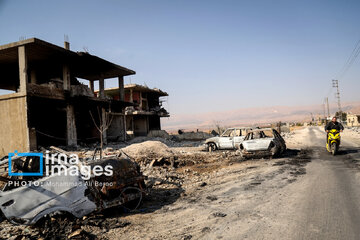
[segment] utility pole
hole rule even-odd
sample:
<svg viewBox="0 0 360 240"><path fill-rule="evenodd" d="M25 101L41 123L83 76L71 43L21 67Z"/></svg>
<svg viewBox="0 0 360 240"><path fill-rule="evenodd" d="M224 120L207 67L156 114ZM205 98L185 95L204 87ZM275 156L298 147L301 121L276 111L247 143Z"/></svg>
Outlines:
<svg viewBox="0 0 360 240"><path fill-rule="evenodd" d="M327 96L326 98L325 101L326 99L327 109L327 117L330 117L329 105L328 98Z"/></svg>
<svg viewBox="0 0 360 240"><path fill-rule="evenodd" d="M311 125L314 125L314 117L312 112L310 112L311 118Z"/></svg>
<svg viewBox="0 0 360 240"><path fill-rule="evenodd" d="M338 83L338 80L332 80L332 85L335 89L336 87L335 98L337 99L338 103L338 112L340 116L340 120L342 121L342 113L340 99L340 95Z"/></svg>

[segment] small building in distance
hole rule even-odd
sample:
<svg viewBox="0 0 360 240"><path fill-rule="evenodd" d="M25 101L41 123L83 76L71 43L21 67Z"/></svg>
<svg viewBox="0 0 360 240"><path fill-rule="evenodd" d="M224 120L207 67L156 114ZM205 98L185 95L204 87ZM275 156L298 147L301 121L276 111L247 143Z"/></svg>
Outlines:
<svg viewBox="0 0 360 240"><path fill-rule="evenodd" d="M170 117L169 113L163 108L162 103L166 100L163 98L169 95L165 92L156 88L150 88L146 86L135 84L126 84L124 87L124 100L134 105L132 106L126 107L125 111L126 127L126 131L129 136L145 136L152 130L161 130L161 123L160 119L163 117ZM115 100L119 99L119 88L109 88L105 90L105 95L111 99Z"/></svg>
<svg viewBox="0 0 360 240"><path fill-rule="evenodd" d="M347 125L351 127L356 127L360 126L360 114L357 114L347 113Z"/></svg>

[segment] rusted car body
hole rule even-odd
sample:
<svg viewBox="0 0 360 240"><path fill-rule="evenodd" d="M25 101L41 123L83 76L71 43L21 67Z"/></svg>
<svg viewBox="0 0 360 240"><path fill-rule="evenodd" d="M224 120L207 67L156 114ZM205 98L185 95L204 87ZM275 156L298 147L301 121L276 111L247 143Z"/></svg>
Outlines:
<svg viewBox="0 0 360 240"><path fill-rule="evenodd" d="M282 154L286 149L286 145L285 141L279 133L275 129L269 128L263 129L255 129L248 132L244 139L242 143L239 144L237 148L239 149L241 154L244 158L259 157L267 157L278 156Z"/></svg>
<svg viewBox="0 0 360 240"><path fill-rule="evenodd" d="M240 144L243 140L248 131L252 129L248 128L228 128L224 133L219 136L214 137L210 138L205 141L204 146L205 150L212 151L219 150L232 149L236 149L236 146Z"/></svg>
<svg viewBox="0 0 360 240"><path fill-rule="evenodd" d="M26 177L8 178L8 182L0 193L0 210L7 219L16 223L25 224L33 224L46 215L61 212L67 212L79 218L93 212L120 205L134 200L138 201L138 206L142 198L146 192L146 187L144 183L144 178L138 165L123 154L119 157L95 162L88 163L84 162L80 163L91 167L92 169L96 164L101 166L110 165L113 169L113 176L93 176L89 179L85 180L80 176L60 175L55 173L48 176L35 179L32 177ZM20 186L12 186L9 181L17 181ZM18 161L27 161L27 159L18 159ZM3 182L6 177L1 177ZM17 165L23 165L18 163Z"/></svg>

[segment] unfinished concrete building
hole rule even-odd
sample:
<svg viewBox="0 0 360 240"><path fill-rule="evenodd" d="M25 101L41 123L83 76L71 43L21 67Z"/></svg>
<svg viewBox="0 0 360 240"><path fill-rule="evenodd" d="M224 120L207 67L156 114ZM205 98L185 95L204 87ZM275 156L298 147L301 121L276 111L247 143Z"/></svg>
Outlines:
<svg viewBox="0 0 360 240"><path fill-rule="evenodd" d="M156 88L151 89L149 87L136 84L126 84L124 87L124 100L134 105L127 107L125 111L126 121L126 127L127 135L132 136L146 136L150 130L161 130L161 123L160 118L165 117L170 117L169 113L162 107L162 103L166 100L162 97L165 97L169 95L165 92ZM119 88L110 88L105 90L105 95L113 100L120 100Z"/></svg>
<svg viewBox="0 0 360 240"><path fill-rule="evenodd" d="M124 109L131 104L124 101L125 96L124 89L124 76L135 74L135 72L85 52L74 52L69 49L69 43L65 42L65 48L37 39L33 38L0 46L0 89L13 91L11 93L0 96L0 157L14 151L27 152L35 149L39 146L56 145L76 145L80 142L98 141L100 133L95 126L109 113L112 115L121 116L122 122L118 121L116 125L112 123L112 131L115 135L103 133L104 141L111 137L125 139L125 122ZM117 89L119 98L115 99L106 99L104 91L104 83L106 78L117 78L119 86ZM94 96L94 84L97 80L99 84L99 97ZM80 83L78 79L88 80L89 86ZM92 111L93 118L89 116Z"/></svg>
<svg viewBox="0 0 360 240"><path fill-rule="evenodd" d="M351 127L359 127L360 125L360 114L347 113L347 125Z"/></svg>

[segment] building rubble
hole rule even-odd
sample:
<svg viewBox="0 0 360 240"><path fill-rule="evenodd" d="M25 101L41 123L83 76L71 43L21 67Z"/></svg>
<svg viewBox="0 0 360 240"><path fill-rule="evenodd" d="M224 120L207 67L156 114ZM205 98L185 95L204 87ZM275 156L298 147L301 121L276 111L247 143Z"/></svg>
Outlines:
<svg viewBox="0 0 360 240"><path fill-rule="evenodd" d="M65 213L60 211L55 214L44 214L41 218L26 222L22 219L4 215L2 225L6 229L13 229L16 233L30 239L40 236L47 238L54 236L63 236L63 238L80 239L94 239L93 233L97 235L115 228L126 226L131 223L124 221L119 218L111 218L112 214L119 216L130 211L134 212L151 211L169 203L185 194L183 185L192 182L200 186L209 179L208 172L233 162L241 160L237 153L228 151L224 152L209 153L201 150L201 142L177 142L165 139L155 138L147 138L151 141L136 142L145 138L135 139L132 143L109 143L103 152L104 159L100 160L96 150L86 147L65 151L66 147L54 147L42 149L43 153L48 150L53 153L78 154L83 164L99 163L110 164L119 167L113 172L117 174L111 179L95 179L99 181L113 181L118 184L116 189L110 188L82 189L82 193L89 192L87 203L93 203L89 211L78 215ZM139 197L134 201L130 201L124 205L124 199L117 201L113 191L121 192L128 186L135 187L143 190L134 193L147 193L132 198L128 196L127 200ZM24 167L27 159L19 159L16 167ZM4 232L0 231L0 237L6 237L12 239L11 234L7 237L8 231ZM2 176L6 177L7 168L3 168ZM15 225L11 223L25 223L34 225ZM17 189L10 189L1 193L3 194ZM30 165L29 170L39 167ZM138 200L142 200L140 206ZM8 160L3 158L3 162ZM8 188L3 185L4 189Z"/></svg>

